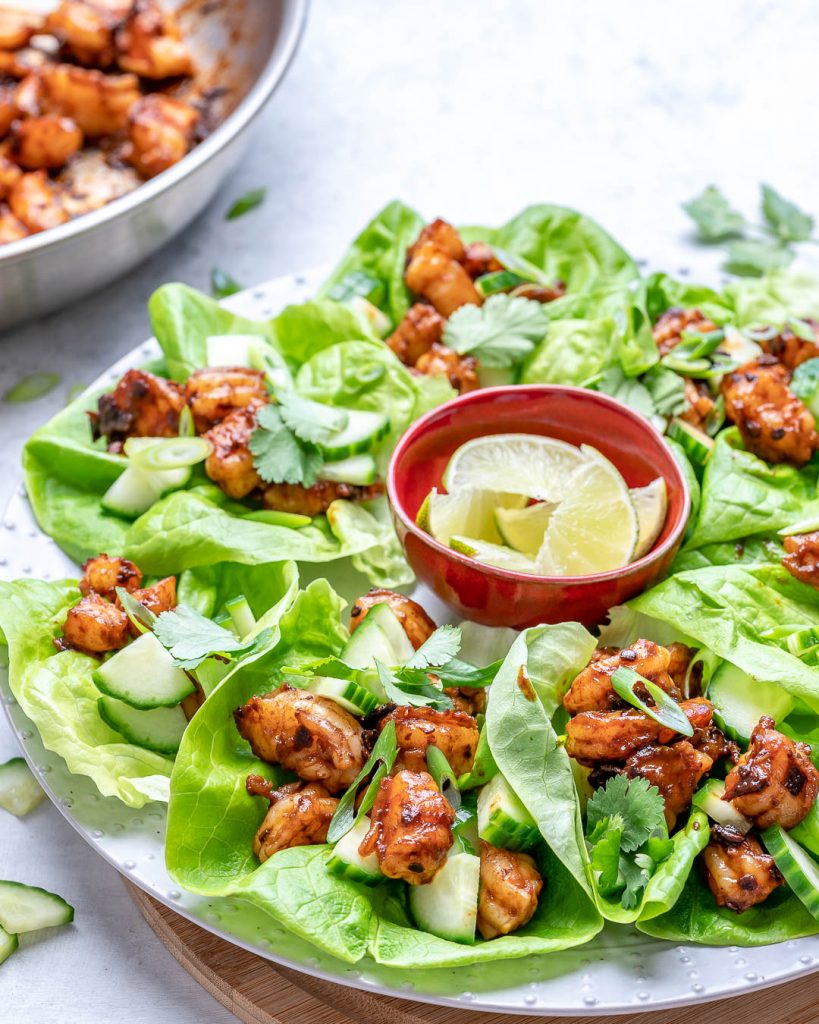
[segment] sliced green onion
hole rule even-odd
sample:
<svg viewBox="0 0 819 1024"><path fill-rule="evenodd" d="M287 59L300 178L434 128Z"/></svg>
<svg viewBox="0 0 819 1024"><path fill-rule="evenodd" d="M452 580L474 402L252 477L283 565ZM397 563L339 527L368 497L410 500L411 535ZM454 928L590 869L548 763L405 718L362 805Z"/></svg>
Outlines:
<svg viewBox="0 0 819 1024"><path fill-rule="evenodd" d="M807 534L819 531L819 517L813 517L798 522L787 527L783 528L778 531L778 536L789 536Z"/></svg>
<svg viewBox="0 0 819 1024"><path fill-rule="evenodd" d="M711 364L709 360L704 358L696 359L681 357L674 354L675 350L672 351L661 359L661 365L673 370L678 373L685 376L697 376L701 374L706 373L711 369Z"/></svg>
<svg viewBox="0 0 819 1024"><path fill-rule="evenodd" d="M788 321L788 325L795 336L805 341L816 343L817 339L812 326L807 322L801 319L795 318Z"/></svg>
<svg viewBox="0 0 819 1024"><path fill-rule="evenodd" d="M8 403L19 404L36 400L53 390L60 382L61 378L59 374L51 372L35 372L23 378L5 392L3 396L3 401Z"/></svg>
<svg viewBox="0 0 819 1024"><path fill-rule="evenodd" d="M131 593L121 587L116 587L115 591L122 607L130 621L140 633L145 633L153 630L157 617L152 611L133 597Z"/></svg>
<svg viewBox="0 0 819 1024"><path fill-rule="evenodd" d="M616 693L631 705L640 710L659 724L685 736L692 736L694 732L693 726L677 702L656 684L628 668L618 668L611 676L612 685ZM644 687L655 702L656 707L649 707L634 691L634 687L639 684Z"/></svg>
<svg viewBox="0 0 819 1024"><path fill-rule="evenodd" d="M819 648L819 629L813 627L809 627L792 633L787 637L786 646L790 653L797 657L802 658Z"/></svg>
<svg viewBox="0 0 819 1024"><path fill-rule="evenodd" d="M243 518L273 526L279 526L292 529L300 529L311 524L312 520L310 516L274 510L259 510L243 516Z"/></svg>
<svg viewBox="0 0 819 1024"><path fill-rule="evenodd" d="M196 436L195 426L192 412L189 406L185 405L180 413L178 431L179 437L192 437Z"/></svg>
<svg viewBox="0 0 819 1024"><path fill-rule="evenodd" d="M265 186L250 190L233 203L226 215L225 220L231 220L236 219L240 217L263 204L267 194L267 189Z"/></svg>
<svg viewBox="0 0 819 1024"><path fill-rule="evenodd" d="M492 251L497 260L502 264L505 269L518 275L526 281L543 285L550 285L549 279L542 270L524 258L496 246L491 246Z"/></svg>
<svg viewBox="0 0 819 1024"><path fill-rule="evenodd" d="M751 326L744 329L747 336L753 341L758 343L772 340L780 334L780 329L770 325L762 326Z"/></svg>
<svg viewBox="0 0 819 1024"><path fill-rule="evenodd" d="M212 446L208 440L203 437L180 437L159 440L154 444L131 453L128 449L128 441L125 442L124 450L134 464L146 471L160 471L190 467L203 461L211 454Z"/></svg>
<svg viewBox="0 0 819 1024"><path fill-rule="evenodd" d="M327 842L333 844L342 838L353 826L360 817L369 811L375 800L381 780L388 775L394 764L398 751L395 723L391 720L381 732L369 757L357 777L341 798L328 828ZM372 773L372 777L364 797L356 812L355 803L359 788L363 782Z"/></svg>
<svg viewBox="0 0 819 1024"><path fill-rule="evenodd" d="M461 796L456 777L444 753L435 744L428 744L426 752L426 759L429 772L441 792L456 812L460 808L461 802Z"/></svg>
<svg viewBox="0 0 819 1024"><path fill-rule="evenodd" d="M715 437L724 424L725 420L724 398L721 393L717 397L712 408L707 415L704 426L706 434L710 437Z"/></svg>
<svg viewBox="0 0 819 1024"><path fill-rule="evenodd" d="M218 299L226 298L241 291L243 286L228 274L220 268L214 267L211 272L211 291L213 296Z"/></svg>
<svg viewBox="0 0 819 1024"><path fill-rule="evenodd" d="M346 302L355 297L361 297L378 307L382 306L386 299L386 286L383 280L363 270L356 270L348 273L336 284L332 287L328 297L337 302Z"/></svg>
<svg viewBox="0 0 819 1024"><path fill-rule="evenodd" d="M482 275L476 279L475 284L478 291L485 297L498 293L509 291L518 285L531 283L525 278L511 270L502 270Z"/></svg>

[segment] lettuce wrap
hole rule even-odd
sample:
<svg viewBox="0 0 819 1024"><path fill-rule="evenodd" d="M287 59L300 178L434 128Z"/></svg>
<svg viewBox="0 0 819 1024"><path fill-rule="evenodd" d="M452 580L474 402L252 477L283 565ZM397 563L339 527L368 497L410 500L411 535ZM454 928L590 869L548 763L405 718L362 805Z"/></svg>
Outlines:
<svg viewBox="0 0 819 1024"><path fill-rule="evenodd" d="M372 889L329 873L326 866L331 846L306 846L280 851L259 865L250 845L263 814L258 801L247 794L244 779L253 772L278 782L286 778L281 770L254 758L234 726L232 710L255 694L265 693L283 682L281 670L339 654L349 635L339 618L344 603L322 579L301 592L280 621L278 644L251 664L241 665L223 680L187 729L172 776L165 858L170 875L184 888L203 895L240 897L254 904L292 932L342 960L353 963L368 955L381 963L408 968L449 967L550 952L587 942L598 932L603 922L590 898L582 864L568 834L565 844L543 845L535 851L546 882L535 917L517 933L470 946L442 939L414 928L408 915L404 883L387 881ZM521 796L526 763L509 764L508 781ZM561 664L565 672L574 664L571 653ZM578 654L594 642L586 633ZM489 708L494 701L494 683L489 688ZM503 755L503 741L498 741L497 751Z"/></svg>
<svg viewBox="0 0 819 1024"><path fill-rule="evenodd" d="M382 586L409 582L413 578L400 552L382 497L362 506L339 500L301 530L278 525L250 502L234 502L209 481L200 465L187 486L163 497L132 523L101 508L100 498L126 467L126 458L106 452L104 442L92 442L87 413L95 407L97 395L79 398L33 435L25 447L23 460L27 490L39 524L74 560L81 561L100 550L131 558L150 574L163 575L202 565L230 562L257 565L292 559L320 563L353 555L355 565ZM387 412L390 430L376 453L382 472L394 441L412 421L453 394L445 378L413 376L346 306L322 301L289 307L271 321L256 322L237 316L202 294L182 285L166 285L154 294L150 303L152 324L165 358L149 369L183 382L194 369L206 366L206 338L212 334L236 333L258 335L287 366L299 390L324 403Z"/></svg>
<svg viewBox="0 0 819 1024"><path fill-rule="evenodd" d="M53 643L69 609L81 598L76 579L50 582L27 579L0 583L0 629L9 654L9 687L19 705L38 730L45 746L63 757L70 772L89 776L104 796L114 796L133 808L151 801L167 801L173 758L130 743L103 720L96 704L102 695L91 677L100 664L98 659L74 650L57 651ZM256 630L274 627L295 596L298 580L295 564L286 562L265 566L219 565L181 574L178 583L179 600L210 618L231 598L243 592L257 620Z"/></svg>

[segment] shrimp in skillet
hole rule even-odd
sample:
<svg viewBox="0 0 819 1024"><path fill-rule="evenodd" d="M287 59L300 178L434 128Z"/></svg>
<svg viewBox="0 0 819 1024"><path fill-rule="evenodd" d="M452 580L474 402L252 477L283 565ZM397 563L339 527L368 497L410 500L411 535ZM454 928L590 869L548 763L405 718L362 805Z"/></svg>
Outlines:
<svg viewBox="0 0 819 1024"><path fill-rule="evenodd" d="M543 888L544 881L532 857L527 854L500 849L480 840L480 889L477 927L482 937L487 940L516 931L530 921L537 908L539 896Z"/></svg>
<svg viewBox="0 0 819 1024"><path fill-rule="evenodd" d="M282 850L300 846L325 843L330 822L338 806L338 799L330 796L324 786L318 783L293 782L274 790L269 782L256 775L252 775L247 778L246 787L251 796L265 796L270 802L269 808L253 839L253 852L262 863L274 854Z"/></svg>
<svg viewBox="0 0 819 1024"><path fill-rule="evenodd" d="M145 78L157 80L191 75L194 69L190 53L182 38L179 27L172 13L162 9L155 0L137 0L132 5L131 12L117 32L115 38L119 65L122 69Z"/></svg>
<svg viewBox="0 0 819 1024"><path fill-rule="evenodd" d="M157 93L150 93L133 104L128 113L128 142L124 149L124 159L148 180L166 170L181 160L193 146L200 115L196 108L182 100Z"/></svg>

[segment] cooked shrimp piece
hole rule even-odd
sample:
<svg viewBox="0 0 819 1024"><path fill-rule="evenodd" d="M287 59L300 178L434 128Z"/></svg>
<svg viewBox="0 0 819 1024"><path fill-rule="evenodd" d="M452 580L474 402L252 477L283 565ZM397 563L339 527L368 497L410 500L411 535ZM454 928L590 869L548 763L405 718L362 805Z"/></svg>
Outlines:
<svg viewBox="0 0 819 1024"><path fill-rule="evenodd" d="M791 575L800 581L819 589L819 530L808 533L784 537L785 555L782 559L782 563Z"/></svg>
<svg viewBox="0 0 819 1024"><path fill-rule="evenodd" d="M220 422L237 409L249 407L256 409L269 401L269 394L265 385L264 373L245 367L219 367L198 370L191 374L185 385L185 399L192 412L197 431L201 433Z"/></svg>
<svg viewBox="0 0 819 1024"><path fill-rule="evenodd" d="M0 140L6 137L15 121L20 115L20 111L17 105L16 98L16 91L13 85L4 84L0 81Z"/></svg>
<svg viewBox="0 0 819 1024"><path fill-rule="evenodd" d="M532 301L536 301L545 304L553 301L565 295L566 291L565 281L557 280L551 285L542 285L534 283L528 283L520 285L513 289L512 294L513 296L526 298Z"/></svg>
<svg viewBox="0 0 819 1024"><path fill-rule="evenodd" d="M110 75L95 69L88 69L66 64L57 64L44 68L40 74L43 90L43 104L45 112L61 114L72 119L86 136L93 138L118 133L126 128L130 111L140 99L139 82L134 74Z"/></svg>
<svg viewBox="0 0 819 1024"><path fill-rule="evenodd" d="M233 713L238 732L249 742L255 756L272 764L279 764L305 781L322 783L330 793L339 793L350 786L362 768L366 757L362 727L356 719L332 700L284 685L278 689L261 697L256 696Z"/></svg>
<svg viewBox="0 0 819 1024"><path fill-rule="evenodd" d="M760 341L759 344L766 353L772 356L787 369L792 371L803 362L819 356L819 323L813 320L805 320L814 334L813 342L796 336L791 328L786 326L772 339Z"/></svg>
<svg viewBox="0 0 819 1024"><path fill-rule="evenodd" d="M104 553L87 560L82 567L83 575L79 584L79 589L84 596L93 592L111 601L116 599L116 588L123 588L130 592L138 591L142 582L142 573L134 563L124 558L113 558Z"/></svg>
<svg viewBox="0 0 819 1024"><path fill-rule="evenodd" d="M725 402L726 414L738 427L746 448L754 454L771 463L787 462L800 468L809 460L817 444L814 418L803 403L789 388L790 373L772 357L765 356L754 362L748 363L722 378L721 389Z"/></svg>
<svg viewBox="0 0 819 1024"><path fill-rule="evenodd" d="M483 299L463 266L444 249L432 242L426 241L415 246L405 273L406 284L412 292L428 300L442 316L448 317L465 304L482 305Z"/></svg>
<svg viewBox="0 0 819 1024"><path fill-rule="evenodd" d="M24 224L30 233L36 233L61 224L68 220L68 215L63 205L58 187L50 179L44 169L23 174L11 188L8 201L11 210L15 217Z"/></svg>
<svg viewBox="0 0 819 1024"><path fill-rule="evenodd" d="M141 98L130 109L128 129L129 142L125 150L125 159L131 164L146 178L151 178L168 169L184 157L192 147L199 114L195 108L185 101L157 93L151 93Z"/></svg>
<svg viewBox="0 0 819 1024"><path fill-rule="evenodd" d="M130 9L134 0L113 0L109 4L102 0L64 0L46 17L46 30L54 35L70 55L81 64L107 67L114 62L116 55L113 36L115 27Z"/></svg>
<svg viewBox="0 0 819 1024"><path fill-rule="evenodd" d="M129 436L174 437L178 435L180 413L185 404L182 390L178 384L142 370L129 370L121 379L112 392L102 395L98 401L98 411L90 414L93 438L107 437L110 445L119 446Z"/></svg>
<svg viewBox="0 0 819 1024"><path fill-rule="evenodd" d="M689 741L695 749L705 754L715 762L723 758L735 763L739 759L740 751L736 743L728 740L718 727L714 723L703 729L697 729Z"/></svg>
<svg viewBox="0 0 819 1024"><path fill-rule="evenodd" d="M169 576L146 588L137 588L132 591L132 596L149 611L158 616L163 612L173 610L176 606L176 580L175 576ZM129 622L129 626L133 635L138 636L140 631L134 624Z"/></svg>
<svg viewBox="0 0 819 1024"><path fill-rule="evenodd" d="M466 245L464 255L461 261L467 273L473 280L486 274L503 270L503 265L495 256L490 246L486 242L480 241Z"/></svg>
<svg viewBox="0 0 819 1024"><path fill-rule="evenodd" d="M32 36L43 30L43 17L34 11L30 12L24 10L22 3L19 8L8 6L0 8L0 50L14 51L26 46Z"/></svg>
<svg viewBox="0 0 819 1024"><path fill-rule="evenodd" d="M264 506L269 509L313 517L326 513L332 514L330 507L334 501L342 499L357 502L364 502L372 500L383 492L383 486L379 483L363 486L320 480L309 488L299 484L271 484L265 488L263 496Z"/></svg>
<svg viewBox="0 0 819 1024"><path fill-rule="evenodd" d="M83 143L83 135L74 121L66 117L50 114L36 117L27 118L16 123L13 132L15 158L22 167L28 170L60 168L79 151Z"/></svg>
<svg viewBox="0 0 819 1024"><path fill-rule="evenodd" d="M669 745L649 745L637 751L626 760L625 771L629 778L642 777L652 785L657 787L665 802L665 818L670 831L673 827L678 816L690 806L693 795L700 780L713 766L713 759L684 740Z"/></svg>
<svg viewBox="0 0 819 1024"><path fill-rule="evenodd" d="M439 344L442 340L445 321L433 306L423 303L415 303L407 312L393 333L386 339L386 343L400 360L407 366L415 366L419 358L430 350L434 344Z"/></svg>
<svg viewBox="0 0 819 1024"><path fill-rule="evenodd" d="M717 329L717 325L697 309L686 310L679 308L671 308L661 315L654 326L653 334L660 356L664 356L680 343L683 331L696 332L706 334Z"/></svg>
<svg viewBox="0 0 819 1024"><path fill-rule="evenodd" d="M443 693L452 700L454 710L473 717L484 712L486 708L486 689L478 687L450 687L444 689Z"/></svg>
<svg viewBox="0 0 819 1024"><path fill-rule="evenodd" d="M350 614L350 631L353 632L361 623L372 607L378 604L386 603L396 616L413 647L417 650L437 628L435 623L421 606L416 602L402 594L387 589L373 588L365 595L356 599Z"/></svg>
<svg viewBox="0 0 819 1024"><path fill-rule="evenodd" d="M205 472L227 495L235 500L240 500L264 485L254 466L254 457L249 448L249 440L257 425L255 407L249 406L242 409L237 409L203 435L211 443L212 449L205 462Z"/></svg>
<svg viewBox="0 0 819 1024"><path fill-rule="evenodd" d="M774 719L766 716L760 719L752 734L749 747L726 778L723 799L728 801L742 814L751 819L758 828L763 829L775 824L790 830L805 817L815 802L819 786L819 773L810 758L811 747L804 743L796 743L775 729Z"/></svg>
<svg viewBox="0 0 819 1024"><path fill-rule="evenodd" d="M409 249L407 255L407 262L411 261L419 249L426 244L432 244L436 246L452 259L459 262L464 260L466 253L465 246L456 229L449 223L440 217L424 226L415 242Z"/></svg>
<svg viewBox="0 0 819 1024"><path fill-rule="evenodd" d="M479 731L475 719L469 715L453 710L438 711L427 707L415 707L401 705L384 717L380 724L381 729L390 721L394 722L399 753L396 765L414 772L424 772L427 766L426 754L428 746L434 745L446 756L456 776L467 773L471 770L479 738Z"/></svg>
<svg viewBox="0 0 819 1024"><path fill-rule="evenodd" d="M564 708L571 714L586 711L604 711L624 707L624 702L614 690L611 681L612 674L620 667L631 669L650 681L655 683L677 700L682 693L670 676L671 651L646 639L638 639L629 647L622 649L609 647L596 650L586 668L575 678L563 699ZM644 700L649 696L643 687L640 695Z"/></svg>
<svg viewBox="0 0 819 1024"><path fill-rule="evenodd" d="M321 784L297 782L286 784L273 791L271 784L258 776L252 775L247 778L246 787L250 796L265 796L270 802L270 806L253 840L253 851L261 863L281 850L301 846L325 843L330 822L338 806L339 800L331 796Z"/></svg>
<svg viewBox="0 0 819 1024"><path fill-rule="evenodd" d="M0 200L6 199L22 176L22 172L18 166L14 163L0 150Z"/></svg>
<svg viewBox="0 0 819 1024"><path fill-rule="evenodd" d="M677 642L673 642L664 646L669 655L669 662L666 670L674 686L680 694L685 693L686 677L695 652L685 644Z"/></svg>
<svg viewBox="0 0 819 1024"><path fill-rule="evenodd" d="M477 370L477 360L471 355L462 355L443 345L434 344L429 351L420 356L415 366L418 373L426 375L443 375L447 377L452 387L461 394L476 390L479 386L479 382Z"/></svg>
<svg viewBox="0 0 819 1024"><path fill-rule="evenodd" d="M650 744L667 744L676 734L672 730L662 726L641 712L630 709L623 711L604 712L600 711L581 712L570 719L566 726L566 750L569 755L584 764L593 765L598 762L613 762L624 761L638 750ZM699 698L682 702L680 706L695 729L705 729L712 723L713 708L709 701Z"/></svg>
<svg viewBox="0 0 819 1024"><path fill-rule="evenodd" d="M539 896L544 886L544 881L532 857L527 854L500 849L480 840L480 889L477 927L482 937L487 940L516 931L528 923L537 909Z"/></svg>
<svg viewBox="0 0 819 1024"><path fill-rule="evenodd" d="M429 884L443 866L453 842L452 829L455 819L455 813L428 773L403 770L382 780L371 813L370 828L358 850L363 857L375 852L382 872L389 878L402 879L412 885Z"/></svg>
<svg viewBox="0 0 819 1024"><path fill-rule="evenodd" d="M64 206L71 218L95 210L139 187L141 180L134 168L110 165L100 150L86 148L75 156L65 168L58 174L56 179L60 186Z"/></svg>
<svg viewBox="0 0 819 1024"><path fill-rule="evenodd" d="M700 429L704 429L708 419L716 405L706 383L699 381L695 381L689 378L684 378L684 393L687 405L679 418Z"/></svg>
<svg viewBox="0 0 819 1024"><path fill-rule="evenodd" d="M118 63L123 70L134 73L142 77L156 80L193 74L193 63L187 47L183 41L176 19L169 11L163 10L155 0L136 0L130 14L116 34L116 44L118 52Z"/></svg>
<svg viewBox="0 0 819 1024"><path fill-rule="evenodd" d="M13 214L7 204L0 202L0 244L15 241L28 236L29 232L25 225L17 218Z"/></svg>
<svg viewBox="0 0 819 1024"><path fill-rule="evenodd" d="M94 654L101 654L124 647L129 639L129 621L124 610L95 593L90 593L69 610L63 626L63 645Z"/></svg>
<svg viewBox="0 0 819 1024"><path fill-rule="evenodd" d="M773 858L764 852L759 842L753 836L744 836L732 829L713 826L711 832L711 840L704 850L702 856L706 874L706 880L718 906L724 906L740 913L765 900L773 890L784 883L784 879L775 864Z"/></svg>

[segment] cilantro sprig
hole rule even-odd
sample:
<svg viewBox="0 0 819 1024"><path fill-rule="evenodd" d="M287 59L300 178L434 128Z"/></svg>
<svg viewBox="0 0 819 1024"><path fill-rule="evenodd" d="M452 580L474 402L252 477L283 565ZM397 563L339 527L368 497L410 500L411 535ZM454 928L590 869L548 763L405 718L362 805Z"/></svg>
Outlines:
<svg viewBox="0 0 819 1024"><path fill-rule="evenodd" d="M269 483L301 484L307 487L314 485L324 461L318 450L311 444L299 438L285 421L280 406L273 404L262 406L257 415L257 426L249 439L249 448L254 457L254 466L262 479Z"/></svg>
<svg viewBox="0 0 819 1024"><path fill-rule="evenodd" d="M762 224L752 224L742 213L735 209L719 189L712 185L681 206L696 225L699 239L705 244L724 244L726 255L724 269L739 276L758 276L767 271L789 265L795 255L794 244L819 240L813 234L815 219L769 185L763 184L761 188L760 205Z"/></svg>
<svg viewBox="0 0 819 1024"><path fill-rule="evenodd" d="M249 655L263 648L269 642L272 630L263 630L250 641L244 641L233 633L187 606L179 604L176 609L161 613L156 619L153 626L154 635L170 653L178 667L188 670L196 669L203 661L212 656L228 657L232 660Z"/></svg>
<svg viewBox="0 0 819 1024"><path fill-rule="evenodd" d="M482 306L464 305L453 313L446 323L443 340L444 344L461 354L473 354L487 367L513 367L524 361L534 350L536 343L542 341L548 331L549 321L541 303L519 296L497 294L489 297Z"/></svg>

